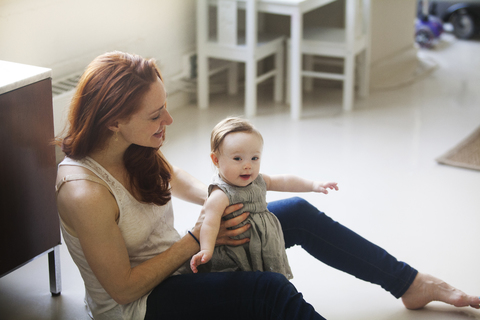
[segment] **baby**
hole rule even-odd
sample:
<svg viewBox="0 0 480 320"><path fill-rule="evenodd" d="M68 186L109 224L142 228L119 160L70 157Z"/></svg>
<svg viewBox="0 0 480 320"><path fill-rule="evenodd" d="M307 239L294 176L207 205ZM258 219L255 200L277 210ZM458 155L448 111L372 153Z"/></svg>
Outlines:
<svg viewBox="0 0 480 320"><path fill-rule="evenodd" d="M305 179L292 175L279 175L269 176L259 173L263 144L263 139L260 133L246 120L239 118L227 118L216 125L211 134L211 158L218 171L214 176L208 191L209 196L205 203L205 219L201 229L200 238L201 250L192 257L190 264L192 271L196 273L200 265L210 262L208 267L209 271L271 271L284 274L289 280L293 277L287 259L282 229L276 216L267 210L266 190L290 192L321 192L327 194L329 189L339 190L336 182L318 182ZM250 212L249 218L241 225L248 223L252 226L240 238L248 237L250 241L240 246L220 246L215 248L215 243L224 210L227 206L238 203L244 203L243 209L223 217L229 219L239 215L244 212Z"/></svg>

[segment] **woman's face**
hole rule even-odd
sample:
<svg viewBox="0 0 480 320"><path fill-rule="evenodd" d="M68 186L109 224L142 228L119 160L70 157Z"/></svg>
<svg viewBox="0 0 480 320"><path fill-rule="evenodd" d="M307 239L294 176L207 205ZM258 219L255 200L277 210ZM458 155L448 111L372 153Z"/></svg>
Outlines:
<svg viewBox="0 0 480 320"><path fill-rule="evenodd" d="M165 138L165 128L172 123L173 119L168 112L166 108L166 92L162 81L158 77L156 82L152 84L141 101L140 109L127 120L118 120L119 134L128 144L135 144L146 147L158 148L162 145Z"/></svg>
<svg viewBox="0 0 480 320"><path fill-rule="evenodd" d="M238 186L246 186L256 179L259 174L263 142L257 134L244 132L235 132L227 135L224 139L221 146L218 155L212 153L212 160L219 170L220 175L224 181L231 185Z"/></svg>

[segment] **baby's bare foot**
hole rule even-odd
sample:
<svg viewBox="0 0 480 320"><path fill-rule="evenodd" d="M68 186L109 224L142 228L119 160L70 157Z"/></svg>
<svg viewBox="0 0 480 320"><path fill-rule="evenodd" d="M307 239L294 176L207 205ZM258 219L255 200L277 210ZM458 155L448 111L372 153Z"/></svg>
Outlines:
<svg viewBox="0 0 480 320"><path fill-rule="evenodd" d="M407 309L420 309L430 302L435 301L439 301L459 307L470 306L477 309L480 309L480 297L468 295L437 278L427 274L423 274L419 272L410 287L402 297L402 300Z"/></svg>

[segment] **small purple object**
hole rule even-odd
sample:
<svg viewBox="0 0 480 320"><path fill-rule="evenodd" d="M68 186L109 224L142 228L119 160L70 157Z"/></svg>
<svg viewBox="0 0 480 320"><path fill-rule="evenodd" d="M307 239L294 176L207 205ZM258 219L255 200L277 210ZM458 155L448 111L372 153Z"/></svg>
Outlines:
<svg viewBox="0 0 480 320"><path fill-rule="evenodd" d="M428 15L421 18L416 18L415 29L415 41L422 47L426 48L430 48L434 46L437 40L444 31L442 21L438 18L432 15Z"/></svg>

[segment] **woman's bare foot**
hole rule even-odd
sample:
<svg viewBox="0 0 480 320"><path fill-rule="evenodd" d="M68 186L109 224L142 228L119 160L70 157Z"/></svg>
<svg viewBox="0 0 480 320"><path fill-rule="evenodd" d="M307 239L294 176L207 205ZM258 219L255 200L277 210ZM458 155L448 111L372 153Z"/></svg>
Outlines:
<svg viewBox="0 0 480 320"><path fill-rule="evenodd" d="M427 274L423 274L419 272L410 287L402 297L402 300L407 309L420 309L430 302L435 301L439 301L459 307L470 306L477 309L480 309L480 297L468 295L437 278Z"/></svg>

